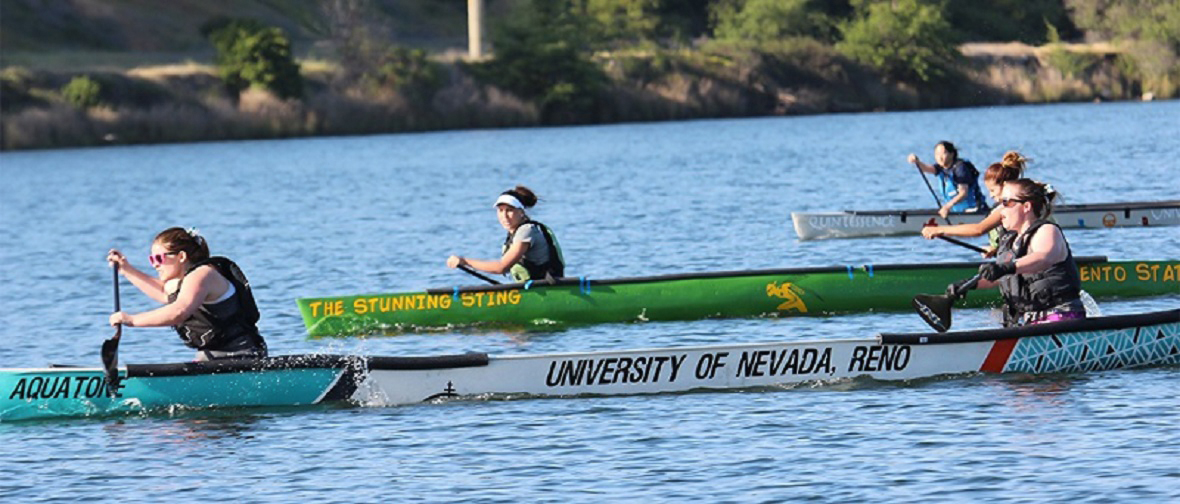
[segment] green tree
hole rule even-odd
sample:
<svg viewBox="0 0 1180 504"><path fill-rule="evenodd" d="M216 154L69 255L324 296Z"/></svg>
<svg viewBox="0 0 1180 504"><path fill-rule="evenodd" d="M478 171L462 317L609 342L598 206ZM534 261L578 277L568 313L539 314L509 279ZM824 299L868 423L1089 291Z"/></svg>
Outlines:
<svg viewBox="0 0 1180 504"><path fill-rule="evenodd" d="M710 26L710 6L713 0L665 0L659 7L656 13L661 21L660 35L676 40L685 41L709 34Z"/></svg>
<svg viewBox="0 0 1180 504"><path fill-rule="evenodd" d="M1066 4L1073 14L1073 19L1078 27L1106 40L1128 40L1151 41L1171 46L1175 50L1180 51L1180 1L1174 0L1065 0Z"/></svg>
<svg viewBox="0 0 1180 504"><path fill-rule="evenodd" d="M660 25L660 19L656 12L660 5L662 0L585 0L585 10L588 15L597 22L603 37L609 40L651 40L657 37L657 30Z"/></svg>
<svg viewBox="0 0 1180 504"><path fill-rule="evenodd" d="M70 80L61 90L62 97L68 102L78 108L87 108L97 106L101 103L102 86L96 81L88 76L78 76Z"/></svg>
<svg viewBox="0 0 1180 504"><path fill-rule="evenodd" d="M762 43L800 36L829 41L834 38L836 24L834 19L822 10L822 3L815 0L722 0L713 5L712 15L714 26L713 32L716 39L730 41L747 41Z"/></svg>
<svg viewBox="0 0 1180 504"><path fill-rule="evenodd" d="M845 40L837 44L837 49L851 58L874 67L893 79L930 82L946 77L950 73L955 60L960 56L956 47L957 36L944 15L940 4L933 4L917 0L858 0L854 3L856 10L855 18L839 26Z"/></svg>
<svg viewBox="0 0 1180 504"><path fill-rule="evenodd" d="M668 41L683 42L696 37L707 34L710 0L577 0L569 3L573 14L589 18L595 42L599 44L616 45L640 42L657 42L663 44Z"/></svg>
<svg viewBox="0 0 1180 504"><path fill-rule="evenodd" d="M303 83L298 64L294 62L291 50L291 43L282 30L276 27L268 27L255 20L245 19L233 20L219 19L206 24L202 29L217 50L215 58L219 74L228 88L236 94L251 86L268 90L281 98L300 98L303 92Z"/></svg>
<svg viewBox="0 0 1180 504"><path fill-rule="evenodd" d="M1020 41L1031 44L1040 44L1045 42L1045 23L1051 24L1066 40L1076 37L1080 34L1069 17L1062 0L946 0L945 12L946 18L965 40L980 41Z"/></svg>
<svg viewBox="0 0 1180 504"><path fill-rule="evenodd" d="M1120 42L1127 50L1120 58L1123 67L1144 81L1144 87L1165 96L1174 95L1180 90L1180 0L1065 0L1076 24L1095 38Z"/></svg>
<svg viewBox="0 0 1180 504"><path fill-rule="evenodd" d="M472 65L472 72L479 78L527 99L535 100L541 108L542 119L549 123L585 122L591 118L601 98L607 79L602 69L589 59L590 46L584 18L574 15L571 2L560 0L534 0L524 14L505 25L493 36L494 56L491 61Z"/></svg>

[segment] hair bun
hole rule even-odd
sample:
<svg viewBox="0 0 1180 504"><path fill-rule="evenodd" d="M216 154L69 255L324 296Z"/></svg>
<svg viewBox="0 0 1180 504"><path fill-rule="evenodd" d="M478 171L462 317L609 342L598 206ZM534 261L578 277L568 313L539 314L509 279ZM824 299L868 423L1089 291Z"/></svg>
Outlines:
<svg viewBox="0 0 1180 504"><path fill-rule="evenodd" d="M1002 156L1001 164L1006 167L1012 168L1016 168L1022 171L1026 168L1026 163L1031 162L1031 159L1026 158L1016 151L1008 151Z"/></svg>
<svg viewBox="0 0 1180 504"><path fill-rule="evenodd" d="M198 228L194 227L190 227L185 230L189 236L193 238L196 242L201 243L205 241Z"/></svg>

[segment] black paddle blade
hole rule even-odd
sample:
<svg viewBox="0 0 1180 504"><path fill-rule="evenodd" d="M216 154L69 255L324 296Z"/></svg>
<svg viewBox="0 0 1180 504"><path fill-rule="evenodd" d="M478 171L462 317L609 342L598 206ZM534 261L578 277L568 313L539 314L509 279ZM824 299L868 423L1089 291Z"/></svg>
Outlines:
<svg viewBox="0 0 1180 504"><path fill-rule="evenodd" d="M101 355L104 367L107 387L107 393L109 397L115 397L117 394L119 377L117 368L118 364L118 345L121 334L121 326L115 336L104 341L101 348Z"/></svg>
<svg viewBox="0 0 1180 504"><path fill-rule="evenodd" d="M115 398L118 394L118 384L119 378L117 369L118 363L118 346L123 326L119 324L113 337L104 341L100 352L104 367L106 380L108 397ZM119 283L118 273L119 269L118 263L113 264L113 278L114 306L116 313L121 310L120 306Z"/></svg>
<svg viewBox="0 0 1180 504"><path fill-rule="evenodd" d="M938 332L945 332L951 327L952 319L952 309L953 299L943 296L920 294L914 297L912 301L912 305L923 320Z"/></svg>

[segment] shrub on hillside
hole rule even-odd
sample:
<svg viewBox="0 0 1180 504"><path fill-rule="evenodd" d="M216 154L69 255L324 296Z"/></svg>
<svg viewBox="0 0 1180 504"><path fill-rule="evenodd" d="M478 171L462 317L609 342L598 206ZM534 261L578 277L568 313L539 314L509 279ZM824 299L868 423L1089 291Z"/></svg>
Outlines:
<svg viewBox="0 0 1180 504"><path fill-rule="evenodd" d="M96 81L88 76L79 76L74 78L61 88L61 94L64 100L78 108L87 108L97 106L101 103L102 86Z"/></svg>
<svg viewBox="0 0 1180 504"><path fill-rule="evenodd" d="M416 102L425 102L442 86L443 78L442 70L439 65L429 60L424 50L394 46L387 49L376 71L376 80L382 84L391 86Z"/></svg>
<svg viewBox="0 0 1180 504"><path fill-rule="evenodd" d="M298 65L294 61L289 40L280 28L266 26L257 21L246 19L234 20L218 19L207 23L202 28L217 51L215 58L219 74L230 91L237 94L247 87L255 87L267 90L282 98L300 98L303 93L303 82Z"/></svg>
<svg viewBox="0 0 1180 504"><path fill-rule="evenodd" d="M5 113L16 112L28 107L42 107L48 104L46 99L34 95L32 72L22 67L7 67L0 71L0 112Z"/></svg>
<svg viewBox="0 0 1180 504"><path fill-rule="evenodd" d="M1050 66L1058 70L1063 76L1072 78L1081 76L1092 67L1101 62L1102 57L1091 53L1071 51L1061 44L1058 30L1055 26L1046 22L1047 28L1047 39L1049 50L1045 58Z"/></svg>

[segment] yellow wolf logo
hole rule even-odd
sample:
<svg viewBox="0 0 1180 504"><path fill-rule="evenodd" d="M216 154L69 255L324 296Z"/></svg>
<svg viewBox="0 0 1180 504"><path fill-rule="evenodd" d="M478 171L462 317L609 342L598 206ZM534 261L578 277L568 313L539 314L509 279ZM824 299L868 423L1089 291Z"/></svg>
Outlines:
<svg viewBox="0 0 1180 504"><path fill-rule="evenodd" d="M776 308L780 311L796 311L804 314L808 311L806 306L802 299L802 295L805 293L803 289L789 282L783 282L780 286L773 282L767 284L766 288L767 296L772 297L782 298L786 300Z"/></svg>

